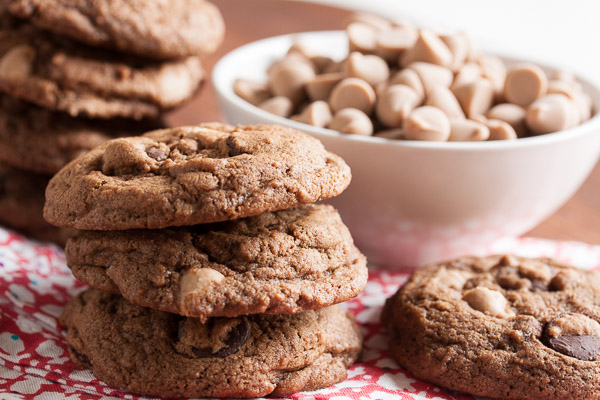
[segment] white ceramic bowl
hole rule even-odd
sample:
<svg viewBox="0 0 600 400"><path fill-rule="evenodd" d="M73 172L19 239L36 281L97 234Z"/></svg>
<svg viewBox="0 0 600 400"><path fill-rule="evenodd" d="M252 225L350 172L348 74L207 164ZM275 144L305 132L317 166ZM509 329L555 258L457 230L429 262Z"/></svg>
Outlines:
<svg viewBox="0 0 600 400"><path fill-rule="evenodd" d="M324 31L279 36L250 43L227 54L215 66L212 77L224 118L232 124L274 123L288 126L307 132L321 140L327 149L343 157L352 168L353 182L342 195L328 201L336 206L350 229L357 244L373 262L396 266L417 266L427 262L478 252L500 238L522 234L553 213L573 195L594 167L600 152L600 115L596 116L578 127L557 133L509 141L452 143L404 141L345 134L296 122L270 114L246 102L233 93L233 84L236 77L265 82L267 67L274 61L282 58L292 44L298 39L317 51L341 60L347 53L346 36L342 31ZM595 110L600 109L600 90L589 82L580 80L593 99Z"/></svg>

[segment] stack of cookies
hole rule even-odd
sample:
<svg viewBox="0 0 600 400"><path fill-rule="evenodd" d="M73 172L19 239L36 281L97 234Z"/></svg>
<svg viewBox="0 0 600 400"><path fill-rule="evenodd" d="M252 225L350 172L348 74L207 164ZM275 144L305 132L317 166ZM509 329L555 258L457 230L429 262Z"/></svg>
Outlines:
<svg viewBox="0 0 600 400"><path fill-rule="evenodd" d="M73 360L109 385L144 394L167 397L257 397L269 394L282 395L329 386L346 378L346 368L356 360L361 350L361 336L351 317L335 304L351 299L365 288L367 277L366 260L354 245L349 232L332 206L310 204L340 194L350 182L350 169L340 157L326 151L318 140L295 130L275 126L233 127L215 123L150 132L140 137L114 139L80 157L61 170L48 184L44 216L54 225L82 230L66 243L67 262L76 277L93 287L75 297L61 316Z"/></svg>
<svg viewBox="0 0 600 400"><path fill-rule="evenodd" d="M163 126L161 113L181 104L192 96L202 82L204 75L198 56L214 51L223 39L224 22L217 8L204 0L157 1L129 0L78 2L63 0L0 0L0 222L38 238L63 243L68 232L51 227L42 218L44 189L51 176L72 159L111 138L136 135Z"/></svg>

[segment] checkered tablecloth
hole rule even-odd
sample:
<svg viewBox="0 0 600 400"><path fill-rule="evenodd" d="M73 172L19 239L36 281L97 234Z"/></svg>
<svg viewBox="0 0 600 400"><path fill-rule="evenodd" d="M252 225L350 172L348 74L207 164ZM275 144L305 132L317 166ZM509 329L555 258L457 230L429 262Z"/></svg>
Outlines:
<svg viewBox="0 0 600 400"><path fill-rule="evenodd" d="M63 307L70 298L86 286L75 280L66 266L63 252L55 246L32 241L0 227L0 400L27 399L45 400L62 399L144 399L138 396L110 388L94 378L90 371L79 369L69 358L64 333L58 325L57 321ZM418 380L400 369L387 352L387 338L379 321L380 312L385 299L394 293L409 275L410 270L388 270L373 268L366 290L356 299L346 303L348 310L354 314L364 333L364 350L359 361L348 372L348 377L345 381L323 390L294 394L293 399L468 399L472 397L451 394L435 386ZM509 252L524 256L548 256L584 268L600 268L600 247L576 242L559 242L529 238L504 240L487 249L489 254Z"/></svg>

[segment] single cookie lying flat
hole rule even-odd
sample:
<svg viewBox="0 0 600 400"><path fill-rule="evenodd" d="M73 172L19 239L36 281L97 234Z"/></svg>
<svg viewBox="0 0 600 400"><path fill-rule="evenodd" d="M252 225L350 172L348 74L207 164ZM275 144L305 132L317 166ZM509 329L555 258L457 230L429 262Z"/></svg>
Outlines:
<svg viewBox="0 0 600 400"><path fill-rule="evenodd" d="M119 293L131 302L143 306L188 316L199 317L203 320L211 316L235 316L254 313L292 313L319 308L342 302L357 296L365 288L367 277L366 260L354 245L350 233L333 207L326 205L307 205L287 210L211 225L198 225L191 228L114 232L82 231L68 242L66 251L68 264L77 278L98 289Z"/></svg>
<svg viewBox="0 0 600 400"><path fill-rule="evenodd" d="M42 212L44 204L44 191L49 179L48 176L31 173L0 163L0 224L17 230L24 234L40 240L49 241L64 246L68 237L75 232L71 229L57 228L49 224L43 219Z"/></svg>
<svg viewBox="0 0 600 400"><path fill-rule="evenodd" d="M135 306L116 295L89 289L73 299L65 309L60 321L66 331L72 359L81 367L90 368L96 377L109 385L130 391L159 397L260 397L270 394L281 396L304 390L314 390L346 379L346 368L353 364L361 351L361 336L351 317L338 306L295 314L256 315L231 319L223 318L210 319L205 325L195 318L185 318L172 314Z"/></svg>
<svg viewBox="0 0 600 400"><path fill-rule="evenodd" d="M453 390L484 397L508 399L579 399L600 397L600 304L599 296L600 278L598 271L585 271L563 265L548 259L529 259L510 256L497 256L486 258L465 258L425 267L414 272L410 279L385 305L382 320L387 327L390 338L390 351L398 363L419 378Z"/></svg>
<svg viewBox="0 0 600 400"><path fill-rule="evenodd" d="M106 0L102 1L84 0L7 0L7 8L14 16L27 19L34 25L91 45L105 47L152 58L178 58L211 53L221 44L225 29L223 19L218 9L212 3L202 0L180 0L176 1L164 0Z"/></svg>
<svg viewBox="0 0 600 400"><path fill-rule="evenodd" d="M7 17L2 15L0 31L0 91L51 110L67 112L73 116L84 115L100 118L125 117L138 119L145 118L157 118L162 111L178 106L191 97L199 86L204 75L199 59L195 57L161 63L137 59L120 54L96 49L59 39L48 33L39 31L31 27L5 22Z"/></svg>
<svg viewBox="0 0 600 400"><path fill-rule="evenodd" d="M155 131L140 137L124 138L112 140L80 157L63 169L50 181L46 193L45 219L58 226L92 230L116 230L191 225L235 219L310 203L337 195L347 187L351 178L350 169L340 157L326 151L318 140L293 129L267 125L234 127L215 123Z"/></svg>
<svg viewBox="0 0 600 400"><path fill-rule="evenodd" d="M165 127L161 120L150 120L136 121L125 119L95 120L84 118L74 118L65 113L55 112L0 94L0 161L14 167L41 174L53 175L73 159L112 138L140 134L149 130ZM43 195L48 178L41 191ZM42 210L38 208L40 216Z"/></svg>

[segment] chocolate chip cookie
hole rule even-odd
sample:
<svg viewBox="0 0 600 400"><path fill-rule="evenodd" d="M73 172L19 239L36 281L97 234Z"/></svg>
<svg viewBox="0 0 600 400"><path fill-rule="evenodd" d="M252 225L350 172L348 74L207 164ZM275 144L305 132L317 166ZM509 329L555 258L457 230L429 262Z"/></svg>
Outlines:
<svg viewBox="0 0 600 400"><path fill-rule="evenodd" d="M204 73L198 58L190 57L178 60L163 62L150 61L89 47L55 37L48 33L39 31L29 26L3 22L7 19L0 17L0 91L12 96L35 103L47 109L66 112L74 116L83 115L100 118L125 117L138 119L145 118L157 118L162 111L178 106L191 97L202 81Z"/></svg>
<svg viewBox="0 0 600 400"><path fill-rule="evenodd" d="M5 95L0 95L0 162L28 171L48 175L53 175L71 160L112 138L123 136L129 136L164 127L163 121L158 120L145 120L139 121L123 119L95 120L80 117L74 118L65 113L50 111Z"/></svg>
<svg viewBox="0 0 600 400"><path fill-rule="evenodd" d="M54 225L89 230L118 230L190 225L237 219L310 203L338 195L347 187L351 178L350 169L340 157L326 151L317 139L293 129L268 125L236 127L214 123L154 131L139 137L114 139L80 157L59 172L49 183L46 194L45 218Z"/></svg>
<svg viewBox="0 0 600 400"><path fill-rule="evenodd" d="M90 45L99 46L148 57L161 58L177 58L210 53L220 45L224 35L224 23L218 8L205 0L152 0L115 0L103 1L81 0L5 0L8 9L14 16L25 19L39 27Z"/></svg>
<svg viewBox="0 0 600 400"><path fill-rule="evenodd" d="M44 190L49 178L48 176L31 173L0 163L0 224L19 231L34 238L55 243L64 246L68 237L75 232L70 229L63 229L52 226L43 219L42 212L44 204Z"/></svg>
<svg viewBox="0 0 600 400"><path fill-rule="evenodd" d="M333 207L326 205L307 205L295 208L227 222L175 229L109 232L97 231L83 231L69 240L66 250L68 264L77 278L96 288L120 294L135 304L193 317L226 316L230 317L254 313L293 313L339 303L355 297L365 288L367 277L366 260L354 245L350 233Z"/></svg>
<svg viewBox="0 0 600 400"><path fill-rule="evenodd" d="M187 318L134 305L116 295L89 288L73 299L65 309L60 321L66 332L72 360L81 367L90 368L96 377L109 385L141 394L164 397L260 397L270 394L281 396L304 390L314 390L346 379L346 370L357 358L361 349L361 336L351 317L338 306L296 314L256 315L234 318L213 318L203 325L198 318Z"/></svg>
<svg viewBox="0 0 600 400"><path fill-rule="evenodd" d="M382 320L387 327L390 338L390 350L397 362L417 377L449 389L484 397L510 399L567 399L600 398L600 302L598 292L600 285L599 271L586 271L562 265L549 259L530 259L511 256L496 256L487 258L462 258L454 261L431 265L415 271L410 279L385 305Z"/></svg>

